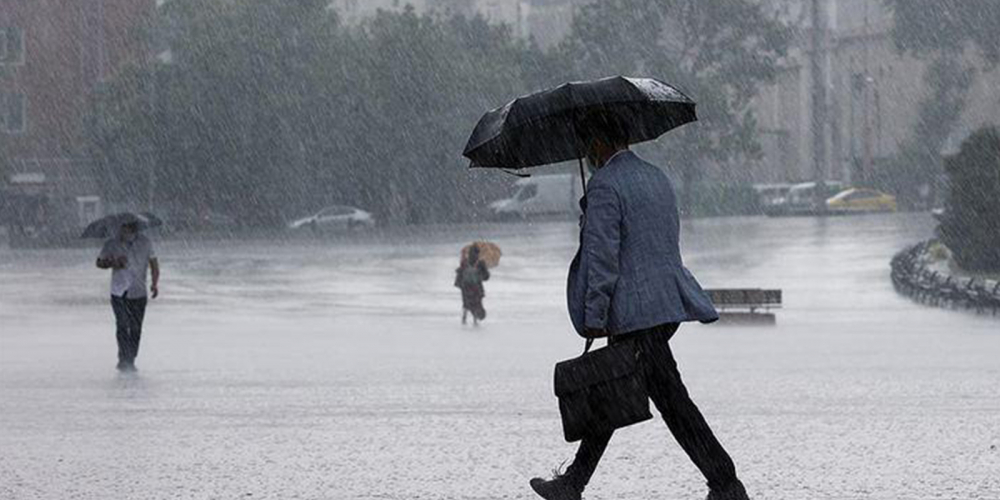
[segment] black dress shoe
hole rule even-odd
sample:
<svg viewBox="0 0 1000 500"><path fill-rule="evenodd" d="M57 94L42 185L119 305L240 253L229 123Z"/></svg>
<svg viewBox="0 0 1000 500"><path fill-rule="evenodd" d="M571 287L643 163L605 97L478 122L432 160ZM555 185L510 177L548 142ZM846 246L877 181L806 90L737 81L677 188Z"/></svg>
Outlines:
<svg viewBox="0 0 1000 500"><path fill-rule="evenodd" d="M133 362L119 361L116 367L117 370L121 372L136 372L137 370Z"/></svg>
<svg viewBox="0 0 1000 500"><path fill-rule="evenodd" d="M535 478L531 479L529 484L538 495L547 500L581 500L582 489L572 484L566 476L558 476L550 480L546 480L541 478Z"/></svg>
<svg viewBox="0 0 1000 500"><path fill-rule="evenodd" d="M748 495L742 483L738 481L721 490L711 490L705 500L749 500Z"/></svg>

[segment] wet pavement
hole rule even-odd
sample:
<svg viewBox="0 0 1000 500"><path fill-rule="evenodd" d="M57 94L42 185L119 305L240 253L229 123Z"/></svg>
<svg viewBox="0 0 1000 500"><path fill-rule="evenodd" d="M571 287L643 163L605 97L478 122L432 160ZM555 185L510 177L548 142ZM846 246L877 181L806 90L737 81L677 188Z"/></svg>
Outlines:
<svg viewBox="0 0 1000 500"><path fill-rule="evenodd" d="M210 239L157 241L163 270L162 297L150 304L136 376L117 375L107 275L92 266L97 249L18 251L0 247L0 499L130 498L291 499L533 498L526 479L550 472L576 449L563 441L551 380L554 362L577 355L583 344L571 331L563 302L565 271L576 245L574 223L548 223L424 228L403 233L328 239L214 241ZM783 288L785 301L774 327L683 326L672 344L690 392L729 451L754 499L1000 499L1000 319L924 307L894 293L888 275L892 253L933 233L929 215L900 215L826 219L717 219L686 222L683 235L686 264L705 286ZM657 419L617 433L588 490L587 498L703 498L705 490L698 473ZM506 252L487 287L487 322L478 329L460 326L459 292L451 286L460 245L480 237L497 242Z"/></svg>

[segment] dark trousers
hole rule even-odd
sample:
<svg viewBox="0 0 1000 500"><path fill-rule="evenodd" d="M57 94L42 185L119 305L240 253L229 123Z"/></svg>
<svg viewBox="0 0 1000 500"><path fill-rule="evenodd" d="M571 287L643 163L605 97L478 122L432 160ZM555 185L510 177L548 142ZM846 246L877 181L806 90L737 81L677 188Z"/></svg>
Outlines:
<svg viewBox="0 0 1000 500"><path fill-rule="evenodd" d="M118 354L119 362L132 364L137 356L139 348L142 325L147 302L145 297L134 299L123 297L111 296L111 302L116 320L116 335L118 347Z"/></svg>
<svg viewBox="0 0 1000 500"><path fill-rule="evenodd" d="M654 328L624 335L611 337L611 343L628 342L633 344L645 376L648 394L674 437L705 477L711 490L724 490L737 482L735 467L729 455L717 440L698 408L690 398L679 373L668 342L677 328L678 324L667 324ZM581 489L588 483L612 436L611 432L585 437L581 442L573 463L566 471L567 477Z"/></svg>

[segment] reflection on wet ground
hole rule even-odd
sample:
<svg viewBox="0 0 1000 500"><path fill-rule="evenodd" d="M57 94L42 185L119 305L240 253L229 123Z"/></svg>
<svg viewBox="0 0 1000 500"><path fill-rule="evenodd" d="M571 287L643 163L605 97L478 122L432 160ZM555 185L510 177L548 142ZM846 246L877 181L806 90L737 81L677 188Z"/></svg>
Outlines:
<svg viewBox="0 0 1000 500"><path fill-rule="evenodd" d="M0 498L522 498L531 498L526 478L546 472L570 456L574 448L563 442L551 380L553 362L576 355L582 346L570 331L564 304L565 271L576 244L575 225L568 222L440 228L335 239L160 241L158 249L164 270L162 297L150 305L137 376L114 373L114 343L106 275L93 268L93 249L0 252ZM965 313L924 308L896 295L887 277L892 253L933 233L930 216L904 214L823 220L747 218L686 221L683 246L687 265L706 287L771 287L785 290L785 305L774 328L684 327L673 343L688 387L733 456L755 499L1000 498L1000 321ZM705 493L697 472L658 422L649 422L618 433L588 492L594 498L694 498ZM479 329L461 327L459 297L451 282L461 244L484 237L500 244L505 256L487 286L488 321Z"/></svg>

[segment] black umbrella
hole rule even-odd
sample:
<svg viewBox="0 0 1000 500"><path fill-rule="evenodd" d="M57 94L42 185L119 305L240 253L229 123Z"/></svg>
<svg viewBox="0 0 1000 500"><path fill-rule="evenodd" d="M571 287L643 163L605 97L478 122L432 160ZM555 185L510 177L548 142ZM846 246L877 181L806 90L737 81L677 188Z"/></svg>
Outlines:
<svg viewBox="0 0 1000 500"><path fill-rule="evenodd" d="M158 227L162 225L162 220L156 216L148 212L144 212L139 214L134 214L130 212L124 212L106 216L94 221L87 226L80 238L107 238L115 236L123 225L135 223L140 230Z"/></svg>
<svg viewBox="0 0 1000 500"><path fill-rule="evenodd" d="M672 129L696 120L695 102L672 86L655 79L617 76L588 82L568 83L558 87L515 99L506 105L486 113L475 127L463 154L472 161L471 167L518 169L582 158L585 154L577 132L578 122L592 110L615 114L627 132L631 144L652 140Z"/></svg>

